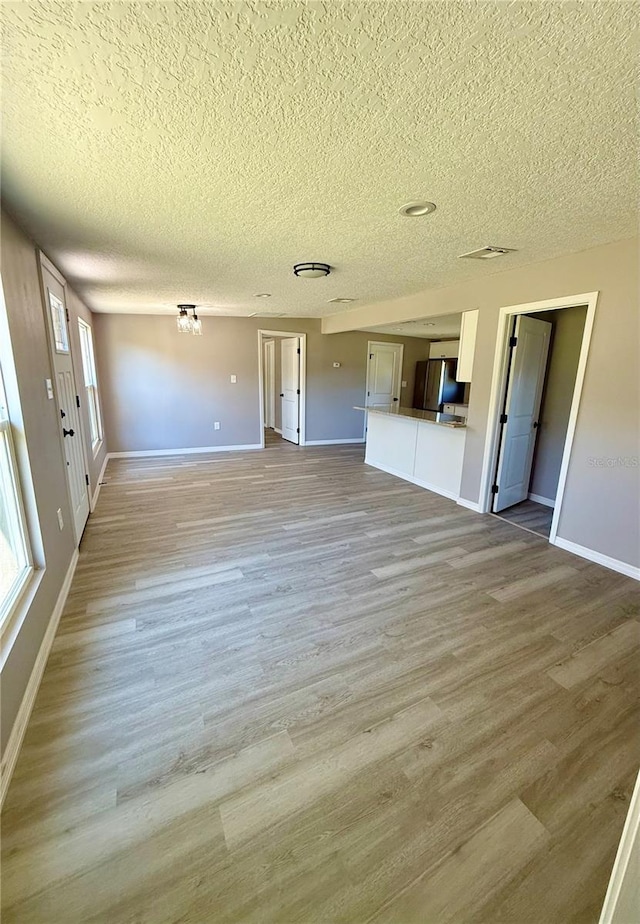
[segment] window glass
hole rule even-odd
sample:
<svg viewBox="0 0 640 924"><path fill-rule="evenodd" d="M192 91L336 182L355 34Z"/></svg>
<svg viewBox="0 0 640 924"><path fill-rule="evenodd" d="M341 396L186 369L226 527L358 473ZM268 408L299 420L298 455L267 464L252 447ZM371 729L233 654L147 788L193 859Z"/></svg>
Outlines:
<svg viewBox="0 0 640 924"><path fill-rule="evenodd" d="M91 327L79 318L79 329L84 379L89 417L91 440L94 449L103 437L103 430L100 409L96 368Z"/></svg>
<svg viewBox="0 0 640 924"><path fill-rule="evenodd" d="M0 621L6 616L20 591L31 569L19 486L6 400L0 369Z"/></svg>
<svg viewBox="0 0 640 924"><path fill-rule="evenodd" d="M65 308L61 300L50 291L48 289L48 294L51 316L55 347L56 352L61 353L69 353L68 333L67 329L65 313Z"/></svg>

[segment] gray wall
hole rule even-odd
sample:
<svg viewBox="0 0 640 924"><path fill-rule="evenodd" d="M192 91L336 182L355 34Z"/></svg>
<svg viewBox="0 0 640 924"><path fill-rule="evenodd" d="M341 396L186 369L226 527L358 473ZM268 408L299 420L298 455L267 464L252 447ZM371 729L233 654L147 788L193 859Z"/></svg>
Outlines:
<svg viewBox="0 0 640 924"><path fill-rule="evenodd" d="M530 492L551 500L555 500L558 484L568 425L586 316L586 307L576 307L530 315L553 325L551 345L539 418L540 423L533 462Z"/></svg>
<svg viewBox="0 0 640 924"><path fill-rule="evenodd" d="M363 413L352 409L364 401L368 339L378 339L405 343L405 368L403 374L408 383L402 401L411 402L415 361L428 355L428 342L417 338L383 337L359 331L329 336L322 335L318 319L204 318L204 335L200 338L177 334L174 316L153 316L104 314L93 315L105 421L111 452L259 444L258 329L307 332L307 375L306 436L308 440L357 439L363 435ZM219 432L213 429L214 420L222 423ZM237 375L237 384L229 382L232 374Z"/></svg>
<svg viewBox="0 0 640 924"><path fill-rule="evenodd" d="M488 411L500 307L594 291L599 292L595 321L558 529L558 537L617 560L640 568L640 525L637 513L640 500L640 471L638 464L640 438L638 341L640 315L638 297L638 241L625 241L486 278L477 284L474 296L481 305L473 377L461 491L462 496L477 502L488 426Z"/></svg>
<svg viewBox="0 0 640 924"><path fill-rule="evenodd" d="M9 364L4 365L14 435L37 574L37 588L2 670L1 679L1 745L3 753L14 723L46 629L67 572L75 548L56 403L46 398L45 379L53 377L49 356L35 245L3 211L1 227L1 268L16 382ZM74 297L68 303L71 317L72 347L76 348L77 311L81 310L84 318L88 310ZM59 507L62 511L65 527L59 531L56 512ZM102 463L99 457L92 466L94 471Z"/></svg>
<svg viewBox="0 0 640 924"><path fill-rule="evenodd" d="M640 390L638 352L640 314L638 275L638 238L632 238L511 270L497 271L492 265L479 267L473 281L366 306L323 319L322 328L326 333L438 316L478 308L479 317L461 491L462 498L478 503L488 423L489 405L500 308L590 292L599 292L594 328L557 536L640 568L640 524L637 512L640 501L640 470L638 463L640 439Z"/></svg>

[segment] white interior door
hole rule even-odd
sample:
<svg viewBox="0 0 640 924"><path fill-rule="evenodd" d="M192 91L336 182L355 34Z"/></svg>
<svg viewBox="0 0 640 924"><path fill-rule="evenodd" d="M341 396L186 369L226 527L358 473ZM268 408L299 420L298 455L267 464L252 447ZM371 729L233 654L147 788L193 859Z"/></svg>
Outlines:
<svg viewBox="0 0 640 924"><path fill-rule="evenodd" d="M275 426L275 341L269 340L264 342L264 361L263 365L264 379L264 415L265 427L273 429Z"/></svg>
<svg viewBox="0 0 640 924"><path fill-rule="evenodd" d="M375 407L388 407L399 406L400 400L403 353L403 344L376 342L369 342L369 352L367 368L366 406Z"/></svg>
<svg viewBox="0 0 640 924"><path fill-rule="evenodd" d="M493 511L496 512L527 499L535 443L552 327L551 323L521 315L516 318L515 331L515 343L511 351L507 392L502 427L496 482L498 488L494 496Z"/></svg>
<svg viewBox="0 0 640 924"><path fill-rule="evenodd" d="M76 543L80 541L89 513L89 491L87 483L86 468L76 387L73 369L66 309L64 287L43 264L42 269L48 329L53 357L55 394L59 413L60 430L64 452Z"/></svg>
<svg viewBox="0 0 640 924"><path fill-rule="evenodd" d="M300 374L300 338L294 337L281 340L281 405L282 434L283 438L296 444L299 443Z"/></svg>

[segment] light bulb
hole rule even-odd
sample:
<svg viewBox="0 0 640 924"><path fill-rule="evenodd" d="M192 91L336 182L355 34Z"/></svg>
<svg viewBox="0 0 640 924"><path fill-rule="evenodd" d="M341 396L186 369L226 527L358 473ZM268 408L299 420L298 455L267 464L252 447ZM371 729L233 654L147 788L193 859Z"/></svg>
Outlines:
<svg viewBox="0 0 640 924"><path fill-rule="evenodd" d="M182 333L190 333L192 329L192 320L188 315L185 309L180 309L179 315L176 320L178 331Z"/></svg>
<svg viewBox="0 0 640 924"><path fill-rule="evenodd" d="M191 323L192 327L192 331L193 335L201 336L203 332L202 329L202 321L195 314Z"/></svg>

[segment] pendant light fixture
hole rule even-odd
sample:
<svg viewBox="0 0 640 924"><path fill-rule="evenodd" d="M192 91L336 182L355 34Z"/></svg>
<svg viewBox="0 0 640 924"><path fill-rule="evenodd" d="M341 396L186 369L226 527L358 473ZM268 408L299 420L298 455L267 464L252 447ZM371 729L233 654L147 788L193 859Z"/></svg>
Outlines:
<svg viewBox="0 0 640 924"><path fill-rule="evenodd" d="M177 306L179 313L176 319L178 331L181 333L190 333L197 336L201 336L203 332L202 326L202 322L198 317L196 313L196 306L189 304L181 304ZM193 311L193 317L189 316L188 311Z"/></svg>

